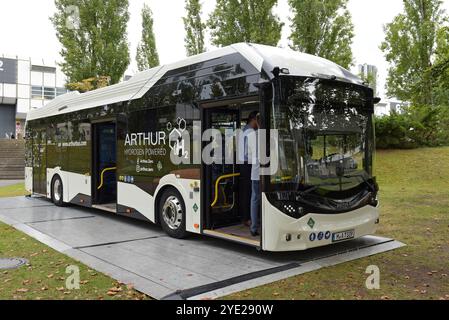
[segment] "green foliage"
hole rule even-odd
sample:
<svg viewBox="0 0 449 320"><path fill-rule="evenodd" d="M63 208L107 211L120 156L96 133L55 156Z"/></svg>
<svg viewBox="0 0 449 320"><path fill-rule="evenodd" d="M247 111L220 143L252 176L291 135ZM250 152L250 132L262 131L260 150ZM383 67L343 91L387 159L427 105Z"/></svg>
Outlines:
<svg viewBox="0 0 449 320"><path fill-rule="evenodd" d="M88 1L78 0L55 0L56 12L51 19L56 31L56 35L62 46L61 55L65 61L60 64L63 72L67 75L69 83L76 83L88 78L105 76L110 77L111 85L119 82L130 62L126 28L129 19L128 0L92 0Z"/></svg>
<svg viewBox="0 0 449 320"><path fill-rule="evenodd" d="M431 105L433 102L432 96L433 80L431 76L430 70L432 66L432 58L435 54L437 35L438 30L445 19L440 0L404 0L404 12L395 17L393 21L385 26L386 39L381 45L382 52L384 51L386 59L390 64L389 74L387 81L387 91L390 96L394 96L405 101L409 101L419 105Z"/></svg>
<svg viewBox="0 0 449 320"><path fill-rule="evenodd" d="M449 112L449 26L443 26L438 31L437 40L436 59L431 71L434 79L434 87L433 89L434 103L438 105L443 105L448 106L448 114Z"/></svg>
<svg viewBox="0 0 449 320"><path fill-rule="evenodd" d="M369 87L373 89L375 97L376 95L377 97L377 79L374 73L372 72L368 72L367 74L363 73L360 73L359 76L363 81L369 85Z"/></svg>
<svg viewBox="0 0 449 320"><path fill-rule="evenodd" d="M291 21L292 33L290 37L293 43L292 48L295 50L319 56L330 60L348 69L353 63L353 56L351 47L354 34L354 28L351 16L347 7L348 0L288 0L294 15Z"/></svg>
<svg viewBox="0 0 449 320"><path fill-rule="evenodd" d="M388 116L380 117L376 119L376 141L378 149L411 149L421 147L432 147L445 145L449 145L449 115L447 107L416 106L407 108L400 113L394 112Z"/></svg>
<svg viewBox="0 0 449 320"><path fill-rule="evenodd" d="M149 6L145 4L142 10L142 38L138 46L137 51L136 59L139 71L141 71L155 67L160 64L158 52L157 52L155 35L153 29L153 23L154 23L152 10Z"/></svg>
<svg viewBox="0 0 449 320"><path fill-rule="evenodd" d="M69 83L66 85L67 89L71 90L72 91L77 91L82 93L90 91L108 86L110 82L110 78L109 77L99 76L101 77L96 77L85 79L80 82L73 83Z"/></svg>
<svg viewBox="0 0 449 320"><path fill-rule="evenodd" d="M196 55L205 52L204 34L206 26L201 19L201 4L199 0L186 0L186 15L183 19L186 31L185 44L187 55L190 56Z"/></svg>
<svg viewBox="0 0 449 320"><path fill-rule="evenodd" d="M273 12L274 5L277 5L278 0L217 0L216 6L208 21L208 25L211 30L211 39L213 45L218 46L225 46L240 42L250 42L269 45L276 46L281 38L281 33L283 24Z"/></svg>

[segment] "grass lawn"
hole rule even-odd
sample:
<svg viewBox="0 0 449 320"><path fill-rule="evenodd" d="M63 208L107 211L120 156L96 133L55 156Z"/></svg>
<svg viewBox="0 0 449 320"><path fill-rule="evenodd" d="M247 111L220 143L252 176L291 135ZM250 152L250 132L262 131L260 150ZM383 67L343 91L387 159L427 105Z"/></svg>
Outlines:
<svg viewBox="0 0 449 320"><path fill-rule="evenodd" d="M227 297L229 299L397 299L449 299L449 147L441 148L398 151L378 151L376 172L381 190L381 223L378 235L392 237L407 244L407 247L390 252L324 269L253 289ZM380 268L381 284L380 290L368 290L365 286L367 275L364 270L371 265L376 265Z"/></svg>
<svg viewBox="0 0 449 320"><path fill-rule="evenodd" d="M379 151L377 159L377 175L381 190L381 226L377 234L394 238L407 244L407 247L390 252L324 269L232 295L226 299L449 299L449 148L397 151ZM147 297L123 285L119 285L112 279L93 270L57 252L4 224L0 224L0 256L23 257L30 261L30 265L17 270L0 272L0 299L141 299ZM69 291L64 288L66 265L79 265L81 272L81 290ZM381 290L368 290L365 286L366 277L365 270L369 265L378 265L381 273ZM0 197L24 194L23 186L0 188Z"/></svg>
<svg viewBox="0 0 449 320"><path fill-rule="evenodd" d="M4 187L0 187L0 198L5 197L14 197L28 194L26 190L25 191L25 187L24 183L21 183L17 184Z"/></svg>
<svg viewBox="0 0 449 320"><path fill-rule="evenodd" d="M134 290L131 285L119 284L115 280L88 267L54 250L7 225L0 223L0 258L19 257L29 260L29 265L13 270L0 270L0 300L23 299L72 299L88 300L101 299L107 300L112 299L148 299L148 297ZM80 290L66 290L66 278L71 274L66 274L66 268L71 265L79 266L80 272ZM0 197L13 197L27 194L23 184L19 184L0 188Z"/></svg>

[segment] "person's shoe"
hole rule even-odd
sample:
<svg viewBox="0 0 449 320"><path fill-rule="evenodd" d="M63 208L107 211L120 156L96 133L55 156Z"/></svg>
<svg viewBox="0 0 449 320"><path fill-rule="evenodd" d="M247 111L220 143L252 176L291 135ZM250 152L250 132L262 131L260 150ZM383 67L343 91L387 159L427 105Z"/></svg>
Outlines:
<svg viewBox="0 0 449 320"><path fill-rule="evenodd" d="M246 227L250 227L251 225L251 220L247 221L244 221L243 223Z"/></svg>
<svg viewBox="0 0 449 320"><path fill-rule="evenodd" d="M259 232L256 231L256 232L251 231L251 235L254 237L260 236Z"/></svg>

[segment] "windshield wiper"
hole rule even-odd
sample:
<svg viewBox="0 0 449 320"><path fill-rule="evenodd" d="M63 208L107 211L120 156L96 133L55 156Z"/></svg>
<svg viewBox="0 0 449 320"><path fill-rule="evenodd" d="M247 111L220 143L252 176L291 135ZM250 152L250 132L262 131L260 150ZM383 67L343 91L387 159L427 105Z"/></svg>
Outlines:
<svg viewBox="0 0 449 320"><path fill-rule="evenodd" d="M374 193L377 191L375 187L372 183L369 182L363 174L358 174L356 175L352 175L344 176L344 178L348 179L356 177L357 178L361 178L365 184L369 187L370 191Z"/></svg>
<svg viewBox="0 0 449 320"><path fill-rule="evenodd" d="M324 184L314 185L316 186L311 186L307 189L306 190L301 192L303 195L308 194L322 187L331 186L340 186L340 183L322 183ZM345 184L347 184L346 182Z"/></svg>

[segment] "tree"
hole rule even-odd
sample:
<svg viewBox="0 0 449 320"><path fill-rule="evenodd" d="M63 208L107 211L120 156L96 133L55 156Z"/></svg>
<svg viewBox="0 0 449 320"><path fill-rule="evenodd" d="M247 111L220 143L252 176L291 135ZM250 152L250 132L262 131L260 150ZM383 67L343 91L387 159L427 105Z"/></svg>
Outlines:
<svg viewBox="0 0 449 320"><path fill-rule="evenodd" d="M449 26L444 26L439 29L437 36L437 45L435 62L431 70L431 76L435 79L434 84L434 92L433 90L434 102L435 104L440 105L449 106ZM449 117L449 110L448 112L447 112Z"/></svg>
<svg viewBox="0 0 449 320"><path fill-rule="evenodd" d="M57 37L62 46L61 55L64 60L60 65L67 78L69 83L76 83L91 78L109 77L111 85L119 82L130 62L127 38L127 24L129 19L128 0L112 0L108 1L98 0L85 1L81 0L55 0L56 12L50 19L55 27Z"/></svg>
<svg viewBox="0 0 449 320"><path fill-rule="evenodd" d="M153 29L153 25L154 23L152 10L149 6L145 4L142 10L142 38L138 46L136 58L139 71L141 71L155 67L160 64L158 52L157 52L155 35Z"/></svg>
<svg viewBox="0 0 449 320"><path fill-rule="evenodd" d="M390 64L389 72L387 80L387 91L388 95L393 96L405 101L410 101L415 104L428 105L433 105L433 100L432 96L433 88L433 81L430 70L432 69L432 58L435 53L436 46L437 32L443 22L444 18L440 0L404 0L404 12L395 17L393 21L385 26L385 30L386 36L385 41L381 44L381 48L385 54L386 59Z"/></svg>
<svg viewBox="0 0 449 320"><path fill-rule="evenodd" d="M377 68L366 64L364 65L359 66L359 77L372 88L375 96L377 96L378 93L377 88Z"/></svg>
<svg viewBox="0 0 449 320"><path fill-rule="evenodd" d="M190 56L196 55L205 52L204 34L206 26L201 19L201 4L199 0L186 0L186 15L183 19L186 31L185 44L187 55Z"/></svg>
<svg viewBox="0 0 449 320"><path fill-rule="evenodd" d="M109 86L110 81L110 77L101 76L100 77L96 77L85 79L79 82L69 83L66 85L67 89L71 90L72 91L78 91L82 93Z"/></svg>
<svg viewBox="0 0 449 320"><path fill-rule="evenodd" d="M352 22L352 18L347 7L348 0L288 0L293 12L292 24L291 27L292 31L290 39L293 42L292 49L328 59L348 69L353 63L353 56L351 47L354 35L354 27Z"/></svg>
<svg viewBox="0 0 449 320"><path fill-rule="evenodd" d="M277 5L278 0L217 0L216 6L208 21L208 25L211 30L211 40L213 45L218 46L225 46L240 42L250 42L276 46L281 38L281 33L283 24L273 12L274 5Z"/></svg>

